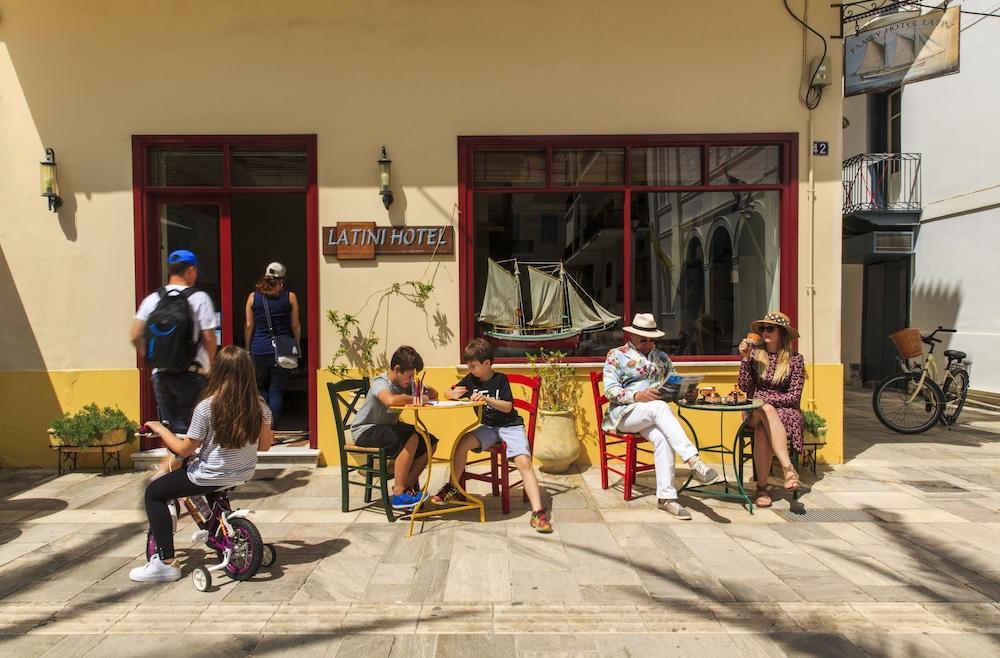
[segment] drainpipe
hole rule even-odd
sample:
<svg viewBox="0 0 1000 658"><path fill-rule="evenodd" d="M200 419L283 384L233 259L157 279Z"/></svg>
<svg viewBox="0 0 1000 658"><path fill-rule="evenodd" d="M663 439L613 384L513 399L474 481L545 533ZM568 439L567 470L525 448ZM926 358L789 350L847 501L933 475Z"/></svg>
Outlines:
<svg viewBox="0 0 1000 658"><path fill-rule="evenodd" d="M809 220L809 278L806 288L809 307L810 323L810 364L813 375L810 379L808 405L810 409L816 410L816 319L815 298L816 294L815 275L815 210L816 198L815 175L815 157L812 147L814 128L814 110L809 108L806 103L808 114L807 140L808 166L808 188L807 193ZM807 49L808 32L804 24L802 30L802 69L807 85L809 81L809 69ZM809 0L804 0L803 22L808 23ZM806 88L806 98L810 89Z"/></svg>

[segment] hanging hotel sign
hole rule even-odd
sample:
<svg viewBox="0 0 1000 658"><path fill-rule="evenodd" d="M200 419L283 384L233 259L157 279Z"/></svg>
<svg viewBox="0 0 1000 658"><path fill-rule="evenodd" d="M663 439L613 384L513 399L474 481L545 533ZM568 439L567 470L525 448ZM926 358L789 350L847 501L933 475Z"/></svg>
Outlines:
<svg viewBox="0 0 1000 658"><path fill-rule="evenodd" d="M932 11L922 15L861 32L845 38L844 46L845 96L854 95L896 87L905 84L959 72L960 9L956 6L943 11Z"/></svg>
<svg viewBox="0 0 1000 658"><path fill-rule="evenodd" d="M454 231L452 226L378 226L373 222L339 222L333 227L322 227L323 242L322 249L324 255L333 256L341 260L371 260L380 255L454 254Z"/></svg>

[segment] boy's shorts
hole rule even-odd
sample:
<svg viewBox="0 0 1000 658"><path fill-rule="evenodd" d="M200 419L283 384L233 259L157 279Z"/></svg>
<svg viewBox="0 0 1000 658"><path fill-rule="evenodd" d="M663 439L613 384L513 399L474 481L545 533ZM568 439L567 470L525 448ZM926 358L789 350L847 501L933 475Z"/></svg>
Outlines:
<svg viewBox="0 0 1000 658"><path fill-rule="evenodd" d="M475 452L480 452L491 448L502 440L506 445L506 458L511 459L517 456L530 454L526 433L524 425L518 425L503 427L495 427L482 425L471 432L479 439L480 446L479 450L474 449Z"/></svg>
<svg viewBox="0 0 1000 658"><path fill-rule="evenodd" d="M392 425L375 425L366 430L356 441L356 445L363 447L386 447L386 454L390 457L396 457L410 436L417 432L414 426L406 423L400 422ZM418 433L418 438L415 456L419 457L427 451L425 443ZM434 435L430 435L432 451L439 441Z"/></svg>

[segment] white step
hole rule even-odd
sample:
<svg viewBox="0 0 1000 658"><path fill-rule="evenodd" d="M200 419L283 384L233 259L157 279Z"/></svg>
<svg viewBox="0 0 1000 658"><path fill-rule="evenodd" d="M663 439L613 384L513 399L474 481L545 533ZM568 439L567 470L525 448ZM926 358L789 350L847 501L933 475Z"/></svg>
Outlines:
<svg viewBox="0 0 1000 658"><path fill-rule="evenodd" d="M303 447L276 446L266 452L258 452L258 458L257 469L280 468L286 468L292 466L311 468L318 467L319 450ZM166 449L161 447L153 450L137 451L131 455L134 470L142 471L149 470L157 465L162 459L166 453Z"/></svg>

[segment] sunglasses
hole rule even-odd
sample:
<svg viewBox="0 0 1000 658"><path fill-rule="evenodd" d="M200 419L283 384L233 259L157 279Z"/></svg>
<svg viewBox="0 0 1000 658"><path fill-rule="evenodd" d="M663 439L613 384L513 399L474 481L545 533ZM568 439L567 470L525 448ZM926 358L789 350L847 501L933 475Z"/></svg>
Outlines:
<svg viewBox="0 0 1000 658"><path fill-rule="evenodd" d="M651 343L655 343L655 339L646 337L639 337L634 340L638 344Z"/></svg>
<svg viewBox="0 0 1000 658"><path fill-rule="evenodd" d="M765 333L769 333L776 332L778 331L778 327L773 325L766 325L761 329Z"/></svg>

